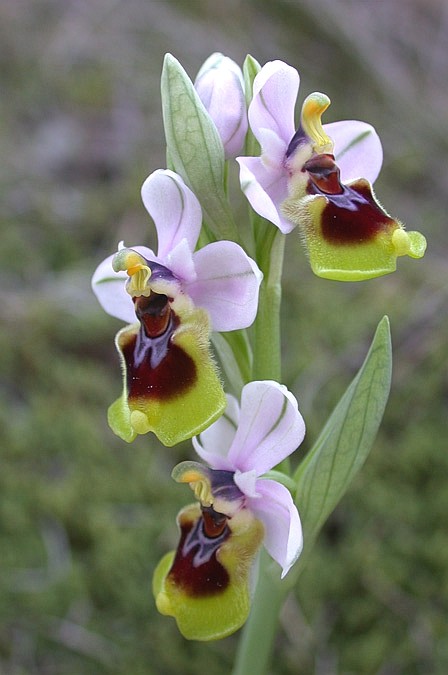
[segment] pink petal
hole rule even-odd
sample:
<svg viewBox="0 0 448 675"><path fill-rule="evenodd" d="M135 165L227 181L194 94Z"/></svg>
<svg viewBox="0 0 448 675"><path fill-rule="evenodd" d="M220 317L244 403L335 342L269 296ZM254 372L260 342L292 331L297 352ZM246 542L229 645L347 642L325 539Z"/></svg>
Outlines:
<svg viewBox="0 0 448 675"><path fill-rule="evenodd" d="M193 282L196 278L196 274L192 252L186 239L185 238L181 240L161 262L165 266L169 269L176 278L183 282Z"/></svg>
<svg viewBox="0 0 448 675"><path fill-rule="evenodd" d="M365 178L373 184L380 172L383 159L383 154L381 142L374 128L365 122L352 120L354 121L341 121L323 125L324 129L335 145L335 158L341 170L341 181L346 183L358 178Z"/></svg>
<svg viewBox="0 0 448 675"><path fill-rule="evenodd" d="M259 479L256 484L256 490L259 496L254 498L250 498L248 505L255 515L263 522L265 529L265 539L264 544L268 552L282 567L282 578L286 575L301 553L303 545L302 529L299 514L290 494L286 487L274 480Z"/></svg>
<svg viewBox="0 0 448 675"><path fill-rule="evenodd" d="M293 452L302 442L305 432L305 424L299 411L297 401L291 392L285 387L273 381L258 381L247 384L243 389L241 400L240 422L228 456L234 470L238 469L243 472L254 469L259 476L270 470Z"/></svg>
<svg viewBox="0 0 448 675"><path fill-rule="evenodd" d="M116 273L112 267L112 260L114 256L112 255L102 261L95 271L92 278L92 288L98 300L105 311L112 316L120 319L127 323L132 323L136 321L133 302L129 294L126 292L125 287L127 276L126 272L122 272Z"/></svg>
<svg viewBox="0 0 448 675"><path fill-rule="evenodd" d="M280 173L284 173L284 163L287 150L287 144L281 139L270 129L260 129L260 139L263 150L261 158L263 164L268 170Z"/></svg>
<svg viewBox="0 0 448 675"><path fill-rule="evenodd" d="M234 482L243 494L250 498L256 498L260 496L260 494L257 490L258 482L258 478L254 469L250 471L244 472L236 471L233 476Z"/></svg>
<svg viewBox="0 0 448 675"><path fill-rule="evenodd" d="M154 172L147 178L142 187L142 198L145 206L154 221L158 237L158 258L165 258L170 252L183 238L187 240L190 250L194 250L199 236L202 220L202 214L200 205L195 195L185 184L180 176L169 170L158 170Z"/></svg>
<svg viewBox="0 0 448 675"><path fill-rule="evenodd" d="M228 331L247 327L252 324L257 312L259 286L261 282L262 275L255 262L247 256L243 249L235 242L221 241L209 244L195 253L193 257L197 278L195 282L185 285L185 290L197 306L205 308L210 315L213 331Z"/></svg>
<svg viewBox="0 0 448 675"><path fill-rule="evenodd" d="M289 233L296 226L284 218L280 210L280 205L288 197L287 174L285 170L279 171L271 170L265 166L261 158L255 157L241 157L237 158L240 167L240 178L241 188L255 212L275 225L284 233Z"/></svg>
<svg viewBox="0 0 448 675"><path fill-rule="evenodd" d="M253 99L249 107L248 113L250 126L256 138L261 142L259 134L259 129L271 129L287 145L294 134L295 129L294 122L294 112L300 81L298 72L290 66L280 61L267 62L255 78L253 88Z"/></svg>
<svg viewBox="0 0 448 675"><path fill-rule="evenodd" d="M231 395L227 394L227 405L226 409L221 417L198 436L192 439L194 448L198 455L214 469L233 470L227 458L227 454L235 435L239 417L239 406L236 398Z"/></svg>

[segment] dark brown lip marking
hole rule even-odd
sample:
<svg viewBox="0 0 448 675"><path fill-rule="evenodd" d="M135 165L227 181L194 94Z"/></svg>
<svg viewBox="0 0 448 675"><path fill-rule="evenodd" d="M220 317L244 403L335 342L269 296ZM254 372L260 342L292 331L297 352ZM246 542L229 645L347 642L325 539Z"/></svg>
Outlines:
<svg viewBox="0 0 448 675"><path fill-rule="evenodd" d="M126 378L128 398L129 402L152 398L163 400L169 400L185 392L193 386L197 378L196 362L180 347L172 343L172 335L181 322L172 310L167 296L152 293L148 298L142 296L135 299L136 313L140 323L140 328L137 334L124 333L118 342L126 364Z"/></svg>
<svg viewBox="0 0 448 675"><path fill-rule="evenodd" d="M174 560L168 575L168 579L190 596L195 597L213 596L222 593L228 586L230 579L227 571L215 557L220 547L229 537L231 533L227 525L227 518L222 514L210 513L214 510L210 507L201 513L200 517L194 522L189 521L181 522L181 536ZM223 526L219 535L215 531L211 537L207 531L213 519L218 523L218 530ZM225 522L221 523L224 517Z"/></svg>
<svg viewBox="0 0 448 675"><path fill-rule="evenodd" d="M321 216L321 233L325 240L334 245L350 245L366 243L373 240L377 235L396 225L395 221L386 214L376 201L372 193L371 187L367 180L361 179L353 182L349 185L345 185L340 182L340 172L332 154L322 154L313 157L305 163L304 170L308 172L309 180L307 188L307 193L325 196L327 202Z"/></svg>

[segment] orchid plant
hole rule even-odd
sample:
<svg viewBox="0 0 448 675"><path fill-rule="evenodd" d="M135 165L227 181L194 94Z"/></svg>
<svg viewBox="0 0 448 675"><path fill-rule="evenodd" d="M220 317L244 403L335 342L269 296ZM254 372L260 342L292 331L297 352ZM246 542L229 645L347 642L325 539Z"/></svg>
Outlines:
<svg viewBox="0 0 448 675"><path fill-rule="evenodd" d="M109 425L127 443L152 431L166 447L190 439L201 462L185 460L172 469L173 480L190 485L196 501L180 511L177 521L181 536L176 550L165 555L154 572L153 591L159 612L173 617L185 638L205 641L226 637L247 623L233 673L266 672L282 600L297 581L319 531L367 457L382 417L390 386L391 359L388 319L381 320L366 359L305 458L293 464L290 458L304 438L305 427L295 396L281 382L280 321L281 279L285 239L299 229L313 272L319 277L350 282L369 279L395 271L397 256L422 257L427 246L423 235L408 230L381 207L371 187L382 167L382 145L373 127L361 121L342 121L323 124L321 118L331 102L325 94L313 93L304 100L297 128L294 117L300 77L295 69L279 60L261 66L249 55L242 68L223 54L214 54L202 65L194 84L174 56L166 55L162 77L162 98L168 168L155 170L142 185L142 200L156 227L158 253L143 245L118 244L117 251L100 263L93 276L93 289L105 311L128 324L115 336L123 377L122 395L109 407ZM248 222L236 224L226 178L232 164L239 166L240 184L249 206Z"/></svg>

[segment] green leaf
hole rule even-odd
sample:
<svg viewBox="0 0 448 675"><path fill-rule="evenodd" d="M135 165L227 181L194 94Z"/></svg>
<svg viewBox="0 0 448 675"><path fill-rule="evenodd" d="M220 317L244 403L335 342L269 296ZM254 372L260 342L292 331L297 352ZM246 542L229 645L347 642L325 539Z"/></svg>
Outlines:
<svg viewBox="0 0 448 675"><path fill-rule="evenodd" d="M225 194L224 183L224 150L216 127L202 103L190 79L181 65L171 54L167 54L164 61L161 82L163 116L167 147L167 155L175 171L180 175L196 195L200 202L209 228L218 239L228 239L237 240L237 230L230 207Z"/></svg>
<svg viewBox="0 0 448 675"><path fill-rule="evenodd" d="M251 55L247 55L243 65L243 71L245 90L246 105L249 106L253 96L253 82L257 74L261 68L260 64ZM258 156L260 153L260 145L249 128L246 136L245 147L245 155L250 156Z"/></svg>
<svg viewBox="0 0 448 675"><path fill-rule="evenodd" d="M250 381L251 377L252 357L252 353L250 344L246 330L238 330L224 333L212 333L212 341L222 367L234 394L239 398L243 386Z"/></svg>
<svg viewBox="0 0 448 675"><path fill-rule="evenodd" d="M361 368L331 415L314 446L299 467L295 475L295 479L297 487L296 500L302 519L305 542L312 543L323 524L346 492L351 482L365 461L372 446L384 412L390 388L392 360L389 324L388 318L384 317L378 325L371 347Z"/></svg>
<svg viewBox="0 0 448 675"><path fill-rule="evenodd" d="M248 53L244 62L243 67L243 73L245 88L245 92L246 102L248 106L252 100L253 86L253 82L256 76L261 69L261 66L257 60Z"/></svg>

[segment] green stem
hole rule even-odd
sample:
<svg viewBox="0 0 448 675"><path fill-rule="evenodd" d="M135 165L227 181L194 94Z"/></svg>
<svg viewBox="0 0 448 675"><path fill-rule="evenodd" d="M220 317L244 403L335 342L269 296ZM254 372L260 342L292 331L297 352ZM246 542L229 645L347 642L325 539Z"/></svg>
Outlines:
<svg viewBox="0 0 448 675"><path fill-rule="evenodd" d="M280 331L281 279L283 263L285 236L269 223L269 228L260 226L257 238L257 261L264 275L260 290L258 313L254 325L253 358L253 380L271 379L281 382L281 354Z"/></svg>
<svg viewBox="0 0 448 675"><path fill-rule="evenodd" d="M250 615L244 627L239 643L232 675L245 675L252 673L263 675L267 673L272 654L281 609L288 594L296 585L300 575L308 562L313 545L313 540L306 547L299 560L283 581L280 578L278 566L270 559L266 551L262 552L260 566L259 577L252 603Z"/></svg>
<svg viewBox="0 0 448 675"><path fill-rule="evenodd" d="M277 630L279 615L289 588L280 581L278 567L273 570L273 564L264 551L261 557L259 577L249 617L245 625L241 638L232 675L247 675L251 673L258 675L263 675L267 672Z"/></svg>
<svg viewBox="0 0 448 675"><path fill-rule="evenodd" d="M267 379L281 381L280 307L281 303L281 279L283 263L285 236L271 224L261 220L254 225L256 244L257 262L265 275L260 290L259 306L253 332L253 380ZM252 673L263 675L267 670L277 630L279 614L289 587L280 581L279 568L263 550L260 563L259 577L254 596L250 615L243 631L237 654L233 675L245 675Z"/></svg>

